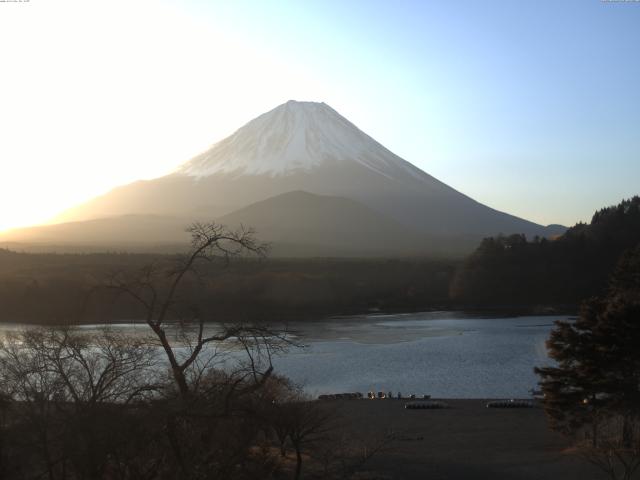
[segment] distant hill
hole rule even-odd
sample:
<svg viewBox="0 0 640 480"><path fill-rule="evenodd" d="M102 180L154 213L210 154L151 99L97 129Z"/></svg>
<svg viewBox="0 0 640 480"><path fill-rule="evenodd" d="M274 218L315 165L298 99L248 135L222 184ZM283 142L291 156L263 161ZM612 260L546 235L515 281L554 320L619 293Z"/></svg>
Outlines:
<svg viewBox="0 0 640 480"><path fill-rule="evenodd" d="M428 243L424 236L375 211L353 200L337 197L316 195L301 191L295 191L273 197L246 207L220 218L219 222L229 226L250 225L258 231L260 239L274 243L275 254L285 257L289 253L296 257L306 252L311 255L336 256L416 255L425 252Z"/></svg>
<svg viewBox="0 0 640 480"><path fill-rule="evenodd" d="M579 223L554 240L538 239L530 241L520 235L503 236L486 238L457 271L451 286L452 298L456 301L474 304L490 304L513 305L539 303L556 304L577 303L591 296L601 294L616 263L622 254L640 243L640 197L636 196L617 205L601 209L594 214L589 224Z"/></svg>

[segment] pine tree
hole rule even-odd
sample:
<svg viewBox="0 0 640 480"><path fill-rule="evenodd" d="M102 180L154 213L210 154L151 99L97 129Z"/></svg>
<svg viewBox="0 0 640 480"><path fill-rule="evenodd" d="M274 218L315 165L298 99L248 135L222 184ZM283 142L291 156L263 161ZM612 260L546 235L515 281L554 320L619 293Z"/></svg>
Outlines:
<svg viewBox="0 0 640 480"><path fill-rule="evenodd" d="M557 362L556 366L535 369L541 377L540 384L545 395L544 406L553 429L573 437L580 444L581 434L589 438L589 447L582 450L589 459L606 470L614 478L627 478L640 464L640 245L622 256L612 276L608 289L603 297L589 300L583 304L579 318L574 321L558 322L547 343L550 356Z"/></svg>

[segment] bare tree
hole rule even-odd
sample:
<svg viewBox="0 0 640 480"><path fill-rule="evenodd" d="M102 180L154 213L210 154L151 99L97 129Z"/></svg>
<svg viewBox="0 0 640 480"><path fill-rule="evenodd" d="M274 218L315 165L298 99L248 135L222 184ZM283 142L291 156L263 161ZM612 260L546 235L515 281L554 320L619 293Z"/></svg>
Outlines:
<svg viewBox="0 0 640 480"><path fill-rule="evenodd" d="M395 439L393 432L374 434L360 435L349 427L347 419L341 417L335 406L329 403L314 401L305 396L301 389L293 385L285 379L280 379L273 390L273 401L269 402L270 407L267 420L277 440L281 458L286 458L287 445L291 446L296 454L292 475L295 480L302 478L304 469L304 478L339 479L353 478L361 473L371 459L387 449Z"/></svg>
<svg viewBox="0 0 640 480"><path fill-rule="evenodd" d="M145 401L161 386L156 382L155 352L143 340L118 334L105 330L93 335L75 330L34 329L10 335L0 342L0 385L4 396L9 399L11 420L2 433L11 431L14 466L30 477L43 475L52 480L59 478L98 478L113 466L113 458L122 458L128 446L134 417L129 417L127 408Z"/></svg>
<svg viewBox="0 0 640 480"><path fill-rule="evenodd" d="M289 435L296 453L296 465L294 479L298 480L302 472L302 456L303 448L312 446L321 440L331 429L331 413L317 407L317 404L307 404L299 403L293 408L292 415L294 420Z"/></svg>
<svg viewBox="0 0 640 480"><path fill-rule="evenodd" d="M154 351L148 340L118 333L108 329L103 329L94 334L68 328L56 329L51 328L28 330L7 335L0 343L0 373L4 387L11 397L23 401L41 398L45 393L52 399L65 401L79 409L100 403L128 403L143 398L160 387L157 377L157 363Z"/></svg>
<svg viewBox="0 0 640 480"><path fill-rule="evenodd" d="M309 399L298 389L293 389L274 402L271 421L280 445L281 455L286 453L285 444L287 437L295 451L296 459L294 474L294 479L298 480L302 473L304 451L312 448L324 441L330 441L330 437L336 430L336 412L331 408Z"/></svg>
<svg viewBox="0 0 640 480"><path fill-rule="evenodd" d="M191 276L197 282L203 281L199 268L200 264L218 259L226 263L232 258L245 254L266 255L267 245L257 242L254 230L242 228L234 231L215 223L194 223L187 230L191 235L191 250L187 256L171 265L163 267L157 263L146 266L132 279L121 272L113 275L107 283L107 287L131 298L143 308L146 323L152 330L166 355L172 374L180 395L187 396L194 386L189 383L190 368L196 368L204 372L201 354L205 348L212 344L216 346L231 340L246 343L247 339L263 339L273 337L273 332L266 327L248 324L223 325L213 333L205 332L205 319L196 304L180 304L179 290ZM181 328L176 342L172 342L168 328ZM260 376L266 378L272 371L271 362ZM263 343L266 348L263 352L268 352L268 343Z"/></svg>
<svg viewBox="0 0 640 480"><path fill-rule="evenodd" d="M176 468L169 474L183 478L234 478L238 465L255 466L251 451L258 441L260 391L273 374L272 353L288 344L287 336L260 324L240 322L221 322L207 313L193 296L193 291L207 283L207 265L217 261L226 264L233 258L243 255L265 256L266 245L256 242L253 230L241 228L234 231L215 223L195 223L187 230L191 235L191 251L183 258L150 264L132 276L122 272L112 275L106 285L108 289L131 299L141 307L145 319L166 357L177 392L176 401L166 398L164 431Z"/></svg>
<svg viewBox="0 0 640 480"><path fill-rule="evenodd" d="M260 440L259 412L267 398L257 386L261 345L254 349L255 338L242 334L240 344L249 358L230 369L210 368L211 362L198 358L202 364L196 388L186 397L157 394L168 391L160 378L166 378L158 367L159 361L157 349L148 339L104 330L94 335L77 330L36 329L10 335L0 346L0 394L6 394L11 400L11 425L2 427L0 435L12 438L12 465L21 471L6 474L3 478L48 478L52 480L88 478L108 478L121 480L167 478L199 479L210 478L269 478L278 464L268 455L259 456L254 451Z"/></svg>

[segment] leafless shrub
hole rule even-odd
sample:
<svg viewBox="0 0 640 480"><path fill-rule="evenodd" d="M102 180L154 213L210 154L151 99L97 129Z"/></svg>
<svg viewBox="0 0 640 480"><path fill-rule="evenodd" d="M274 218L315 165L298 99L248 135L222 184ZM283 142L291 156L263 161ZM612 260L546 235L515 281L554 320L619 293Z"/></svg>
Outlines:
<svg viewBox="0 0 640 480"><path fill-rule="evenodd" d="M577 451L581 456L607 474L611 480L630 480L640 466L640 420L629 416L615 415L601 420L598 425L597 438L592 437L590 432L586 432L585 439L577 443Z"/></svg>
<svg viewBox="0 0 640 480"><path fill-rule="evenodd" d="M70 329L33 329L9 335L0 342L0 382L3 395L9 400L11 420L3 431L13 439L7 447L13 450L14 470L20 470L26 477L44 475L51 479L64 478L96 478L117 466L114 460L131 456L132 439L131 432L137 429L135 410L163 387L158 380L155 351L141 340L105 330L93 335Z"/></svg>

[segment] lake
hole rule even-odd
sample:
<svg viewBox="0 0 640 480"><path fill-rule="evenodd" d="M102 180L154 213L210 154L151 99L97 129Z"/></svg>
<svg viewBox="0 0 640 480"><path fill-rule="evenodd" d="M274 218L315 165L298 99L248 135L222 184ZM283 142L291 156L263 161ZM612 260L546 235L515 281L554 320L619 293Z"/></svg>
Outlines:
<svg viewBox="0 0 640 480"><path fill-rule="evenodd" d="M301 340L308 345L304 350L290 352L274 361L276 369L303 385L310 394L379 391L407 394L426 394L443 398L469 398L528 397L530 388L537 387L537 378L533 371L533 367L551 364L544 345L555 320L569 319L567 316L527 316L503 318L485 318L457 312L431 312L399 315L375 315L336 319L328 321L292 325L293 329L299 331Z"/></svg>
<svg viewBox="0 0 640 480"><path fill-rule="evenodd" d="M304 348L294 349L273 359L276 372L288 376L313 396L324 393L388 391L445 398L501 398L528 397L530 388L537 387L537 378L533 371L533 367L551 364L544 345L554 322L570 318L566 316L485 317L459 312L429 312L405 314L352 316L313 322L293 323L288 326L298 342L304 344ZM125 324L114 327L135 334L146 334L148 328L142 324ZM3 325L2 330L15 330L20 325ZM85 326L90 330L97 326Z"/></svg>

